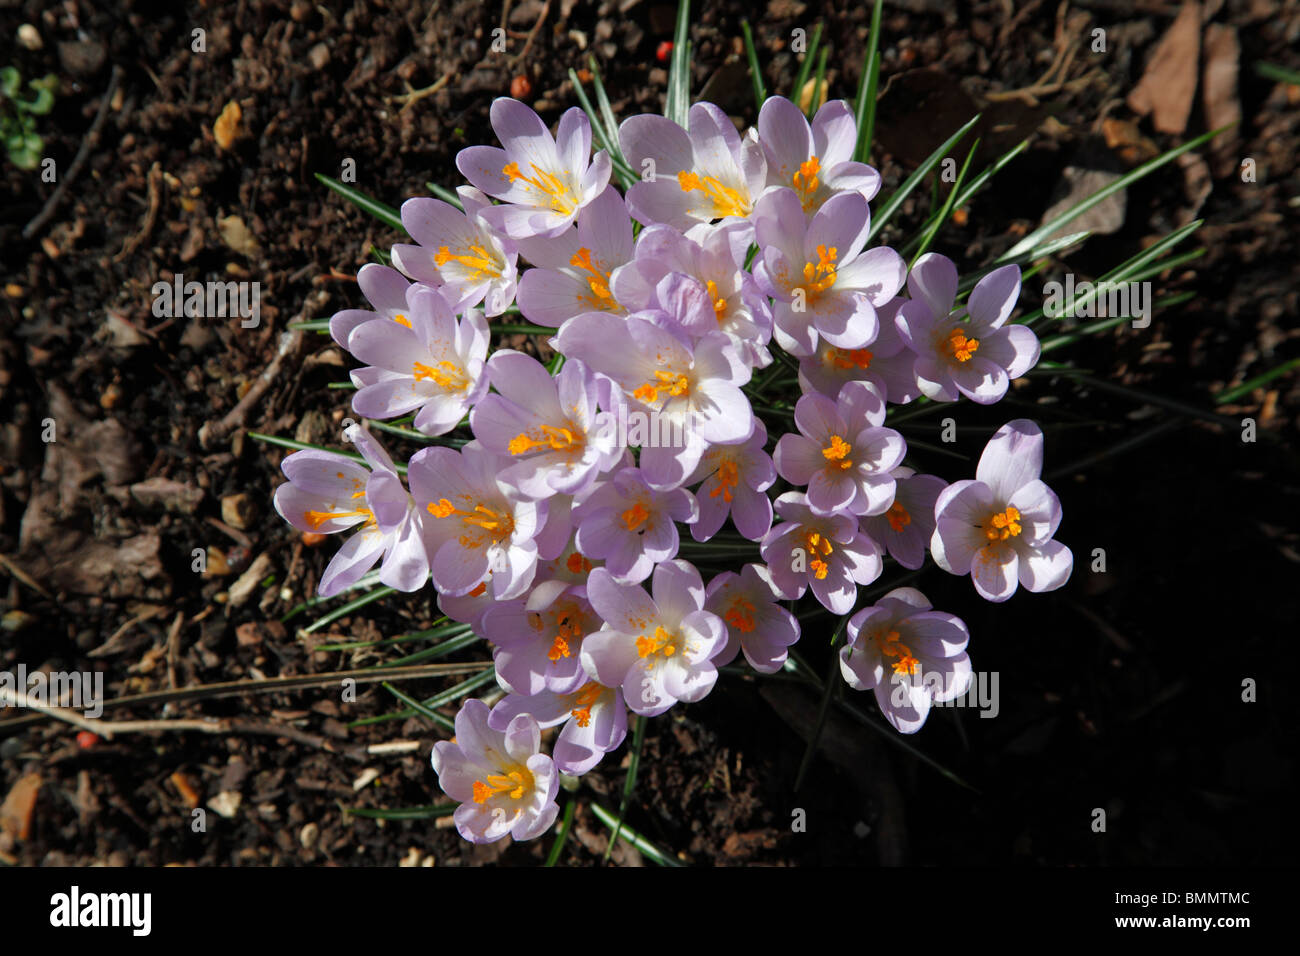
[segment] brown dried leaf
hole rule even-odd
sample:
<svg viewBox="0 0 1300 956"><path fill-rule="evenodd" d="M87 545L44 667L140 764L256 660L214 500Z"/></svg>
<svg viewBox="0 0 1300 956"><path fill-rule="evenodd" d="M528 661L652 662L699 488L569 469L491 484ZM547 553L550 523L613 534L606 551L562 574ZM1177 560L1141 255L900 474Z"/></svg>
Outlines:
<svg viewBox="0 0 1300 956"><path fill-rule="evenodd" d="M1189 2L1184 4L1175 20L1157 44L1140 82L1127 98L1128 106L1141 115L1152 114L1154 127L1161 132L1176 134L1185 131L1196 88L1200 38L1201 11L1199 2Z"/></svg>

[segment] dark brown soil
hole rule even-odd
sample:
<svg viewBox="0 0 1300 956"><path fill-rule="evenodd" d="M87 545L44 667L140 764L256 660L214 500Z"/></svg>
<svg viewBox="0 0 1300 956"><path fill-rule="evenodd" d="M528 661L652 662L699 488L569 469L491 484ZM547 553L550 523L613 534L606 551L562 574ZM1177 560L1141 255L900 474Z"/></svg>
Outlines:
<svg viewBox="0 0 1300 956"><path fill-rule="evenodd" d="M374 603L305 638L277 620L313 591L333 546L309 547L269 507L284 452L248 438L248 430L337 445L347 394L327 387L352 364L324 336L296 335L264 393L226 421L275 358L287 324L360 304L354 271L397 236L315 182L354 158L359 188L389 204L458 182L453 157L465 145L492 141L487 108L523 75L531 104L550 122L575 101L568 75L594 53L619 116L661 109L674 5L651 2L367 3L0 2L1 64L60 78L56 109L39 123L60 176L67 176L117 67L122 73L97 143L46 224L23 236L56 187L6 164L0 199L5 288L0 295L0 610L0 669L102 670L108 698L220 681L331 672L396 658L400 650L354 655L313 651L321 643L402 635L438 617L431 592ZM963 788L903 751L866 696L845 692L875 728L833 706L803 789L792 789L819 703L796 683L725 676L712 697L650 723L628 824L677 857L699 864L1278 863L1295 859L1295 649L1300 378L1291 374L1215 409L1214 395L1297 355L1300 91L1254 73L1260 61L1297 69L1300 7L1257 0L1208 5L1213 22L1235 28L1241 44L1237 142L1212 155L1208 195L1191 167L1173 165L1128 191L1123 226L1047 270L1093 278L1181 223L1201 217L1204 257L1156 279L1157 297L1194 293L1143 330L1108 331L1059 354L1101 378L1226 417L1217 422L1057 378L1031 377L998 409L959 408L959 452L973 457L996 426L1022 413L1043 421L1077 571L1065 590L988 606L964 582L930 570L920 584L931 599L969 622L976 668L1000 673L1001 713L988 721L969 711L940 711L910 743L969 784ZM30 774L41 780L27 834L0 833L0 864L537 864L552 841L473 848L435 821L378 821L345 815L345 808L410 807L442 801L427 757L441 732L420 718L349 729L348 722L394 710L394 698L365 684L352 704L325 688L112 711L111 719L219 716L237 721L230 733L129 734L83 746L71 726L47 720L0 732L0 799ZM1032 145L934 244L968 269L990 260L1039 223L1070 164L1121 171L1206 129L1200 94L1182 135L1103 124L1138 119L1124 103L1178 5L1076 2L1060 20L1055 4L948 4L911 0L886 4L877 162L890 188L977 108L989 158L1027 135ZM769 91L788 93L798 64L788 47L793 30L825 20L832 96L854 96L869 15L861 3L705 3L696 18L694 87L750 123L756 115L739 43L741 16L752 19ZM151 287L175 275L261 282L261 325L154 317ZM609 837L589 803L617 807L627 764L622 751L586 777L565 865L599 863ZM1078 48L1064 87L1009 99L995 94L1033 86L1054 62L1059 27ZM212 128L229 102L242 112L241 137L220 149ZM222 498L244 493L253 513L244 532L223 523ZM800 649L824 669L829 633L810 626ZM913 227L929 210L928 187L909 200L896 221ZM265 556L246 602L229 600L232 583ZM413 680L403 690L425 698L463 678ZM417 740L407 755L366 755L366 745ZM195 547L224 557L205 576L190 570ZM38 28L42 50L9 43L24 22ZM954 480L972 464L917 457ZM402 108L401 95L446 78L443 88ZM1107 29L1108 53L1087 52L1092 28ZM220 793L241 797L228 818L211 806ZM190 828L193 802L208 808L206 833ZM505 23L508 52L491 53L492 30ZM1131 449L1121 443L1167 422L1168 428ZM1028 280L1024 307L1037 307L1042 282ZM1106 549L1106 573L1090 571L1093 548ZM1257 181L1242 182L1238 162L1255 159ZM1242 442L1245 416L1267 435ZM1256 681L1257 703L1242 703L1244 679ZM636 866L641 856L621 846L613 860ZM1107 832L1093 832L1094 809L1107 810ZM205 29L206 52L193 52L193 29ZM55 420L57 442L42 442L44 420ZM452 660L485 661L481 646Z"/></svg>

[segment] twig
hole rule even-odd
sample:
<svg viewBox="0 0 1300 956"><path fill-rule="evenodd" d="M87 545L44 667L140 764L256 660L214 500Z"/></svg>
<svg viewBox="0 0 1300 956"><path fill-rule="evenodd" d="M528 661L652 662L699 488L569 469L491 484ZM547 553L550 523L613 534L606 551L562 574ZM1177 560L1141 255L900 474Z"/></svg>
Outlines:
<svg viewBox="0 0 1300 956"><path fill-rule="evenodd" d="M48 599L52 596L49 592L25 572L6 555L0 553L0 563L11 575Z"/></svg>
<svg viewBox="0 0 1300 956"><path fill-rule="evenodd" d="M541 26L548 16L552 0L546 0L536 22L529 32L524 45L520 53L508 59L506 67L511 68L526 57L532 45Z"/></svg>
<svg viewBox="0 0 1300 956"><path fill-rule="evenodd" d="M399 102L403 104L399 110L399 114L403 113L418 101L436 93L445 87L454 76L456 71L454 69L449 71L434 83L427 87L417 90L406 83L406 93L396 96L391 96L387 98L389 102Z"/></svg>
<svg viewBox="0 0 1300 956"><path fill-rule="evenodd" d="M91 147L97 144L100 130L106 118L109 106L116 92L122 73L121 68L114 64L107 91L104 95L97 114L68 170L38 215L25 226L22 233L23 239L29 239L51 218L69 185L75 178L88 157Z"/></svg>

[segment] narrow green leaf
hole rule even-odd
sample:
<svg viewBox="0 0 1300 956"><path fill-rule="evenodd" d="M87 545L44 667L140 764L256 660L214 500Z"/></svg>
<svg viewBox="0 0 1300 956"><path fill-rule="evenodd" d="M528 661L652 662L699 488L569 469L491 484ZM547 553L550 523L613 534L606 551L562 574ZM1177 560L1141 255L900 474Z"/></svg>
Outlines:
<svg viewBox="0 0 1300 956"><path fill-rule="evenodd" d="M366 212L393 228L404 231L399 212L395 209L367 195L356 188L319 173L314 173L316 179Z"/></svg>
<svg viewBox="0 0 1300 956"><path fill-rule="evenodd" d="M433 193L435 197L463 211L464 207L457 193L438 184L431 182L426 182L426 187Z"/></svg>
<svg viewBox="0 0 1300 956"><path fill-rule="evenodd" d="M682 127L687 127L687 115L689 107L690 67L690 55L688 35L690 10L689 0L679 0L669 72L665 109L665 116Z"/></svg>
<svg viewBox="0 0 1300 956"><path fill-rule="evenodd" d="M384 585L373 590L327 613L304 629L304 633L313 633L326 625L363 607L396 592L395 588Z"/></svg>
<svg viewBox="0 0 1300 956"><path fill-rule="evenodd" d="M1056 232L1062 227L1112 195L1174 160L1179 156L1203 145L1230 126L1223 126L1195 138L1145 163L1084 199L1046 224L1033 231L994 262L1003 264L1032 249L1039 243Z"/></svg>
<svg viewBox="0 0 1300 956"><path fill-rule="evenodd" d="M1248 394L1256 388L1263 386L1274 379L1286 374L1295 369L1300 367L1300 357L1296 357L1233 388L1223 391L1214 398L1216 404L1226 403Z"/></svg>
<svg viewBox="0 0 1300 956"><path fill-rule="evenodd" d="M969 169L970 163L980 143L978 137L973 144L959 173L949 192L948 198L933 220L933 224L923 236L911 260L911 268L915 267L916 262L926 251L953 209L961 186Z"/></svg>
<svg viewBox="0 0 1300 956"><path fill-rule="evenodd" d="M609 860L614 845L618 838L630 800L635 790L640 759L645 736L646 718L637 714L634 718L633 740L631 745L629 767L622 791L618 814L618 819L604 857L605 862Z"/></svg>
<svg viewBox="0 0 1300 956"><path fill-rule="evenodd" d="M794 85L789 98L797 106L800 101L801 94L810 74L813 62L817 54L823 29L823 23L819 21L815 26L805 54L795 79Z"/></svg>
<svg viewBox="0 0 1300 956"><path fill-rule="evenodd" d="M875 0L866 50L855 105L858 138L853 159L864 164L868 161L873 140L880 63L879 50L880 24L882 14L883 0Z"/></svg>
<svg viewBox="0 0 1300 956"><path fill-rule="evenodd" d="M660 866L679 868L686 865L671 856L624 823L620 831L620 838L632 845L644 856ZM616 818L612 813L594 801L590 806L594 816L607 827L613 830L616 825Z"/></svg>
<svg viewBox="0 0 1300 956"><path fill-rule="evenodd" d="M364 463L365 459L357 453L345 452L283 438L250 431L247 435L255 440L272 445L297 450L314 450L331 452L353 460ZM396 463L395 468L401 474L406 474L406 464Z"/></svg>
<svg viewBox="0 0 1300 956"><path fill-rule="evenodd" d="M824 84L829 50L829 46L821 48L817 69L813 82L812 93L809 98L809 104L805 114L810 121L817 112L821 92Z"/></svg>
<svg viewBox="0 0 1300 956"><path fill-rule="evenodd" d="M765 84L762 75L752 31L748 20L742 18L741 24L750 73L755 96L756 109L760 111L767 97Z"/></svg>
<svg viewBox="0 0 1300 956"><path fill-rule="evenodd" d="M929 173L976 124L981 117L978 113L932 153L900 186L889 198L873 217L868 236L868 241L877 234L908 196L926 177Z"/></svg>
<svg viewBox="0 0 1300 956"><path fill-rule="evenodd" d="M407 705L407 707L429 720L437 726L445 726L450 722L443 716L428 708L424 704L401 691L387 681L381 682L381 686L401 702Z"/></svg>
<svg viewBox="0 0 1300 956"><path fill-rule="evenodd" d="M1257 62L1254 67L1257 74L1271 79L1293 85L1300 85L1300 73L1271 63Z"/></svg>
<svg viewBox="0 0 1300 956"><path fill-rule="evenodd" d="M366 818L399 821L412 820L422 820L452 815L459 805L455 803L438 804L391 809L381 808L344 808L348 815Z"/></svg>
<svg viewBox="0 0 1300 956"><path fill-rule="evenodd" d="M574 813L577 801L576 797L570 796L566 803L563 817L557 828L557 835L543 865L547 868L554 867L557 863L571 830Z"/></svg>

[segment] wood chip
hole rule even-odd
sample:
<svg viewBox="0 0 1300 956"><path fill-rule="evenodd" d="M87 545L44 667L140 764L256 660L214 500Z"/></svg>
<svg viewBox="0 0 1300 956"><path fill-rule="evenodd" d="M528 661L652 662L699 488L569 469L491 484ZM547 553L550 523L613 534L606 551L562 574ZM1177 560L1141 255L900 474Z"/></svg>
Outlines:
<svg viewBox="0 0 1300 956"><path fill-rule="evenodd" d="M229 150L241 134L242 112L237 102L233 101L227 103L213 126L213 134L218 146L224 150Z"/></svg>
<svg viewBox="0 0 1300 956"><path fill-rule="evenodd" d="M0 831L8 834L17 840L24 841L29 839L36 801L43 782L38 774L33 773L20 778L10 790L4 801L0 806Z"/></svg>

